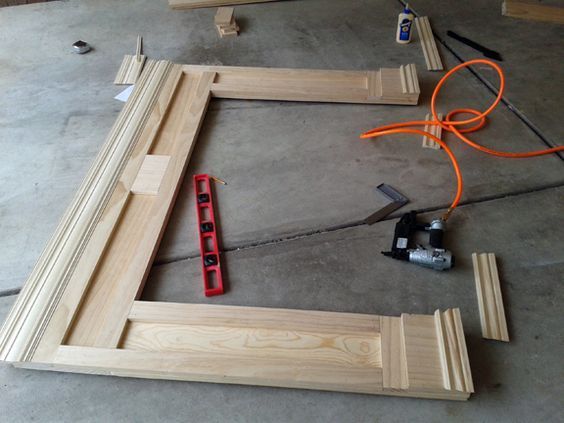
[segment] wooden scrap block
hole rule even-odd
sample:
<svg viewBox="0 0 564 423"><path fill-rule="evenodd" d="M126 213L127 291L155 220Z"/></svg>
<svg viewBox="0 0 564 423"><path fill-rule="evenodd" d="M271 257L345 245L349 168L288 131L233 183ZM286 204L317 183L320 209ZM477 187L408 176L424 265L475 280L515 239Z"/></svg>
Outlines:
<svg viewBox="0 0 564 423"><path fill-rule="evenodd" d="M216 14L214 18L214 21L216 25L223 26L230 25L232 22L234 18L234 8L232 7L220 7L219 9L218 7Z"/></svg>
<svg viewBox="0 0 564 423"><path fill-rule="evenodd" d="M423 131L430 133L440 139L442 135L442 127L439 125L432 125L426 124ZM422 142L422 147L425 148L437 149L441 149L440 143L439 144L428 137L424 135ZM430 121L434 119L432 114L428 113L425 118L426 121ZM438 113L437 115L440 120L442 120L442 114Z"/></svg>
<svg viewBox="0 0 564 423"><path fill-rule="evenodd" d="M473 253L472 257L481 324L483 338L509 342L509 339L498 273L495 257L494 253Z"/></svg>
<svg viewBox="0 0 564 423"><path fill-rule="evenodd" d="M237 36L238 34L239 28L235 21L234 14L234 7L219 7L214 18L214 22L219 33L220 37L233 36Z"/></svg>
<svg viewBox="0 0 564 423"><path fill-rule="evenodd" d="M167 168L170 158L170 156L162 155L146 155L132 186L131 191L133 194L152 195L157 195L165 172Z"/></svg>

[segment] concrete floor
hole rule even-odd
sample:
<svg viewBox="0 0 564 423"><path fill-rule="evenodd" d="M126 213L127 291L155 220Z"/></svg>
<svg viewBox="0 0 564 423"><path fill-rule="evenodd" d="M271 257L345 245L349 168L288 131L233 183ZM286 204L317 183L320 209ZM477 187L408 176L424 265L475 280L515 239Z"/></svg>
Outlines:
<svg viewBox="0 0 564 423"><path fill-rule="evenodd" d="M4 154L0 171L0 234L0 318L4 318L22 285L95 156L122 105L111 98L122 89L111 84L124 54L134 52L136 35L143 34L146 55L182 63L346 69L368 69L416 62L422 93L419 107L228 101L213 101L188 170L189 174L203 171L223 177L230 185L216 187L230 292L210 300L202 298L190 183L183 186L144 294L145 299L297 308L398 315L402 312L429 313L438 308L461 307L476 391L469 402L461 403L294 390L112 378L20 370L1 364L0 404L6 421L146 420L201 421L439 421L447 419L471 421L558 421L564 407L562 318L564 251L564 165L558 155L526 160L509 160L483 155L447 137L461 165L465 181L464 206L453 215L447 243L458 257L457 269L442 274L384 258L378 252L389 247L397 214L374 226L358 226L358 221L382 205L372 189L385 181L409 196L413 210L436 210L429 219L448 205L455 189L452 171L443 153L421 148L417 137L371 143L357 139L358 132L385 123L423 118L429 107L430 95L441 74L426 71L419 43L399 47L393 40L396 17L402 6L397 0L359 1L298 0L237 7L236 15L243 32L235 39L219 40L212 24L214 10L170 11L164 0L117 2L106 0L53 2L0 9L0 145ZM562 144L563 79L560 60L564 45L559 26L500 17L500 1L476 0L470 8L442 0L412 2L415 12L430 15L444 63L449 67L481 55L445 35L448 28L501 52L507 78L506 105L497 108L488 124L474 139L493 148L522 151ZM482 340L470 258L471 251L493 251L498 255L512 343L504 344ZM439 102L442 111L465 106L483 108L494 99L487 85L496 79L487 68L478 68L477 76L467 72L453 79ZM69 46L80 37L94 46L94 51L82 57L69 53Z"/></svg>

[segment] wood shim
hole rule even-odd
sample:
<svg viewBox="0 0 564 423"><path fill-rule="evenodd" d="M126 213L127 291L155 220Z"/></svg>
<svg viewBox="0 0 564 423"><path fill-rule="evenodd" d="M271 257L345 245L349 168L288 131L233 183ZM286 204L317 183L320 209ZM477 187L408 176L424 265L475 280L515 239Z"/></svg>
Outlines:
<svg viewBox="0 0 564 423"><path fill-rule="evenodd" d="M427 67L428 70L435 71L443 70L443 66L436 44L430 24L428 17L425 16L416 18L415 21L419 36Z"/></svg>
<svg viewBox="0 0 564 423"><path fill-rule="evenodd" d="M196 304L186 304L138 301L194 147L211 97L273 100L417 104L418 87L413 67L362 72L177 65L164 61L149 61L81 188L21 292L0 333L0 359L27 368L135 377L288 387L455 400L468 399L472 388L460 316L456 309L439 314L446 321L441 332L437 330L437 317L414 315L387 318L373 315ZM151 195L134 195L134 185L150 173Z"/></svg>
<svg viewBox="0 0 564 423"><path fill-rule="evenodd" d="M126 85L135 84L143 68L146 58L144 55L140 55L139 60L136 55L125 55L121 65L114 81L114 84L119 85Z"/></svg>
<svg viewBox="0 0 564 423"><path fill-rule="evenodd" d="M169 0L169 7L176 9L187 9L202 8L215 7L235 5L268 2L277 1L279 0Z"/></svg>
<svg viewBox="0 0 564 423"><path fill-rule="evenodd" d="M423 131L430 133L440 139L442 135L442 127L439 125L432 125L426 124ZM438 143L426 136L423 136L422 144L422 148L441 149L441 147ZM425 118L426 121L430 121L434 120L433 114L428 113ZM442 120L442 114L438 113L437 115L440 120Z"/></svg>
<svg viewBox="0 0 564 423"><path fill-rule="evenodd" d="M530 20L563 24L564 24L564 7L556 7L522 1L512 0L505 0L502 4L502 15L515 18Z"/></svg>
<svg viewBox="0 0 564 423"><path fill-rule="evenodd" d="M509 339L500 285L495 256L493 253L473 253L472 256L480 316L482 331L482 336L487 339L509 342Z"/></svg>

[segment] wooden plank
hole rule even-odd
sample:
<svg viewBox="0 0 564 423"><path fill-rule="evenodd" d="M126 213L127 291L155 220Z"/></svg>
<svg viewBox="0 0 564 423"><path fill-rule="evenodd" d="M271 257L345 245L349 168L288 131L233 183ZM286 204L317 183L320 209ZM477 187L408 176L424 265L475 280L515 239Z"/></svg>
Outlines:
<svg viewBox="0 0 564 423"><path fill-rule="evenodd" d="M502 4L502 15L510 17L529 20L562 24L564 24L564 7L557 7L516 0L505 0Z"/></svg>
<svg viewBox="0 0 564 423"><path fill-rule="evenodd" d="M45 330L38 339L36 347L27 359L47 360L55 354L58 346L65 336L91 279L102 257L113 232L120 219L130 194L130 189L142 163L169 112L171 101L182 73L178 65L172 65L168 62L162 62L156 67L154 61L148 61L142 75L125 107L135 106L138 112L149 115L139 132L130 130L139 124L138 117L143 115L132 114L123 124L126 129L120 143L133 143L134 147L123 156L127 162L103 211L76 263L76 267L69 272L68 280L54 280L61 285L57 293L52 299L51 312L46 319ZM159 91L155 102L148 102L136 97L136 92L143 92L150 86ZM159 72L159 65L161 72L166 67L167 73Z"/></svg>
<svg viewBox="0 0 564 423"><path fill-rule="evenodd" d="M279 0L169 0L169 7L176 9L188 9L203 8L236 5L269 2Z"/></svg>
<svg viewBox="0 0 564 423"><path fill-rule="evenodd" d="M438 71L443 70L443 65L435 41L428 17L424 16L415 18L415 22L418 32L427 67L428 70L433 71Z"/></svg>
<svg viewBox="0 0 564 423"><path fill-rule="evenodd" d="M147 66L147 71L119 115L94 163L25 284L0 332L0 359L11 361L23 361L31 359L68 285L82 292L81 284L69 283L76 270L87 247L99 248L108 237L112 226L109 216L103 217L104 213L114 217L120 213L119 203L112 199L113 189L119 187L118 181L120 174L149 119L150 112L160 91L162 82L171 72L171 62L149 62ZM107 228L105 233L99 240L92 236L96 230ZM61 319L68 319L69 309L63 306ZM90 260L97 262L97 256L90 250Z"/></svg>
<svg viewBox="0 0 564 423"><path fill-rule="evenodd" d="M170 156L154 155L146 155L131 188L131 192L134 194L149 195L157 195L163 178L170 160Z"/></svg>
<svg viewBox="0 0 564 423"><path fill-rule="evenodd" d="M430 133L440 139L442 139L442 127L439 125L432 125L426 124L423 131ZM427 136L423 136L422 144L422 148L441 149L441 145L436 142ZM431 113L427 113L425 120L428 121L432 121L435 119ZM440 120L442 120L443 115L439 112L437 115Z"/></svg>
<svg viewBox="0 0 564 423"><path fill-rule="evenodd" d="M143 68L146 58L143 54L138 57L135 55L124 55L124 58L113 83L117 85L131 84L135 84Z"/></svg>
<svg viewBox="0 0 564 423"><path fill-rule="evenodd" d="M203 326L240 327L285 330L295 330L325 332L340 332L362 334L380 332L380 321L378 316L353 313L341 313L320 311L231 306L199 304L189 304L158 302L134 301L127 319L136 322Z"/></svg>
<svg viewBox="0 0 564 423"><path fill-rule="evenodd" d="M294 360L266 355L261 357L254 356L233 358L231 353L172 352L162 352L61 346L53 364L59 371L71 366L71 371L149 378L159 378L177 380L255 385L368 393L381 393L381 369L376 367L337 365L332 361L326 361L303 354L300 359Z"/></svg>
<svg viewBox="0 0 564 423"><path fill-rule="evenodd" d="M382 69L378 71L335 71L292 69L282 69L186 65L182 68L187 71L191 70L217 72L218 76L212 87L212 96L221 98L297 101L309 101L355 103L417 105L420 92L415 68L413 64L394 69ZM378 72L378 77L374 77L374 72Z"/></svg>
<svg viewBox="0 0 564 423"><path fill-rule="evenodd" d="M80 312L67 339L67 344L88 346L113 347L117 345L132 303L140 291L155 254L182 179L210 98L210 88L216 74L212 72L185 74L179 84L178 93L173 99L172 109L152 147L152 154L172 156L158 194L154 196L131 196L122 215L121 222L114 232L106 250L105 259L101 261L84 297Z"/></svg>
<svg viewBox="0 0 564 423"><path fill-rule="evenodd" d="M297 329L246 327L207 325L189 325L141 322L129 322L119 345L119 349L151 351L201 352L210 355L229 355L230 359L247 358L261 359L277 358L295 362L305 357L309 360L321 361L324 366L365 367L368 371L372 368L381 368L380 337L377 332L351 333L342 331L322 332Z"/></svg>
<svg viewBox="0 0 564 423"><path fill-rule="evenodd" d="M397 347L387 348L384 340L386 328L393 328L396 347L401 344L398 336L402 328L400 319L356 314L273 309L269 315L268 309L206 305L135 302L130 321L118 349L60 345L53 360L18 363L23 367L51 370L114 375L134 377L288 387L457 400L467 399L468 392L449 391L441 387L434 389L416 389L404 386L400 389L386 389L383 380L384 360L398 361L395 357L384 357L395 349L394 354L401 353ZM406 346L417 345L421 338L413 321L431 316L409 315ZM254 326L264 318L268 318L267 328ZM382 333L370 329L381 319ZM200 310L204 316L189 316ZM398 380L398 375L390 374L391 379ZM312 319L303 318L311 312ZM148 321L156 316L157 321ZM172 320L178 323L164 323Z"/></svg>
<svg viewBox="0 0 564 423"><path fill-rule="evenodd" d="M494 253L473 253L472 257L478 301L482 331L482 336L487 339L509 342L509 339L499 279Z"/></svg>
<svg viewBox="0 0 564 423"><path fill-rule="evenodd" d="M383 386L383 390L408 390L407 369L405 358L404 343L402 342L401 321L399 317L392 317L382 316L380 322L381 354Z"/></svg>

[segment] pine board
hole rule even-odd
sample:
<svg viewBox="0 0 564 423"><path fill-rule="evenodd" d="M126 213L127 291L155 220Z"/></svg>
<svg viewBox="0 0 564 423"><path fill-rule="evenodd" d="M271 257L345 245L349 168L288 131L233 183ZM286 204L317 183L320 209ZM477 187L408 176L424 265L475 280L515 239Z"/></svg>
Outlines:
<svg viewBox="0 0 564 423"><path fill-rule="evenodd" d="M420 94L414 66L372 71L334 71L179 65L149 60L96 162L21 293L0 334L0 358L21 367L137 377L248 384L462 400L468 398L472 390L445 388L443 363L468 361L466 355L441 353L440 345L453 345L448 331L438 336L434 316L403 316L389 319L378 316L343 313L204 305L136 302L142 290L194 146L210 97L272 100L415 104ZM417 364L420 339L426 343L425 360L432 364L425 375ZM461 332L460 316L454 313L457 335Z"/></svg>

